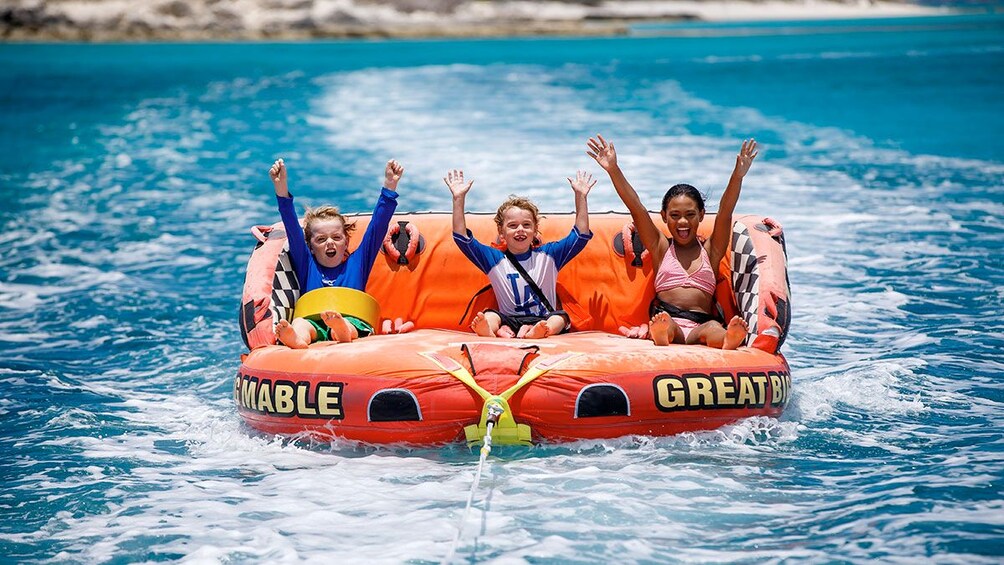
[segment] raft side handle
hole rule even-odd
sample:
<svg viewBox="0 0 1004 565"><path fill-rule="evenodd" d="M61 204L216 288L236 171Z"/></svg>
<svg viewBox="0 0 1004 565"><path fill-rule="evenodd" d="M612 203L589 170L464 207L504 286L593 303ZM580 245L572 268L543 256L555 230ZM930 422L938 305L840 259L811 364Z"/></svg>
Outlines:
<svg viewBox="0 0 1004 565"><path fill-rule="evenodd" d="M416 225L405 220L400 220L391 224L385 236L381 251L388 256L399 265L408 265L413 258L425 250L425 240Z"/></svg>
<svg viewBox="0 0 1004 565"><path fill-rule="evenodd" d="M614 252L617 256L625 258L629 260L629 264L634 267L642 267L649 254L648 250L644 246L637 231L633 222L628 222L622 228L620 233L614 235L612 246Z"/></svg>
<svg viewBox="0 0 1004 565"><path fill-rule="evenodd" d="M761 222L754 225L755 229L768 233L769 236L776 241L780 242L783 237L783 228L779 222L769 217L763 217Z"/></svg>
<svg viewBox="0 0 1004 565"><path fill-rule="evenodd" d="M271 234L274 230L273 226L258 225L250 227L250 230L252 234L259 243L260 244L265 242L271 238Z"/></svg>

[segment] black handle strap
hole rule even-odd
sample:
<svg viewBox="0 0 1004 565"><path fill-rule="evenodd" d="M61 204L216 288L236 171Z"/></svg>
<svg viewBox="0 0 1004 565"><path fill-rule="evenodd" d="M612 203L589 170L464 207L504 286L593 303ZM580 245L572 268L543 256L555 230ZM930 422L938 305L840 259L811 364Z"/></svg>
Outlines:
<svg viewBox="0 0 1004 565"><path fill-rule="evenodd" d="M468 303L462 316L458 323L461 325L465 322L473 304L478 297L479 296L492 288L490 284L488 284L480 289L473 295Z"/></svg>
<svg viewBox="0 0 1004 565"><path fill-rule="evenodd" d="M399 232L392 237L392 242L395 248L399 252L399 256L397 263L401 265L406 265L410 262L406 256L406 252L410 241L410 234L408 233L406 228L409 222L405 221L398 221L399 228Z"/></svg>

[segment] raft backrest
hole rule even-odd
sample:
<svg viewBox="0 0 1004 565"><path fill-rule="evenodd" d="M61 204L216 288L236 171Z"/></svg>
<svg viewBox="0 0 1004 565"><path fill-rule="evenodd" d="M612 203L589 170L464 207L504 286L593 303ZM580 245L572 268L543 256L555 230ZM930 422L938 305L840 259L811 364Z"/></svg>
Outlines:
<svg viewBox="0 0 1004 565"><path fill-rule="evenodd" d="M396 214L392 222L405 221L416 224L425 240L425 249L404 266L382 253L374 264L366 290L379 301L382 318L412 320L418 328L436 328L469 331L468 325L475 312L496 305L486 276L462 255L453 240L451 215L444 213ZM647 323L648 306L654 294L652 261L647 256L639 267L614 250L614 239L620 238L631 217L625 213L591 214L590 227L595 235L582 252L558 273L558 296L572 320L573 330L598 330L617 334L619 327ZM753 344L761 332L772 324L778 328L777 348L786 334L790 308L783 235L770 235L758 216L736 216L730 249L718 269L719 280L716 296L726 319L735 314L743 315L750 327L747 344ZM286 306L294 278L283 250L274 259L273 273L253 273L250 266L270 263L268 257L250 261L248 277L267 277L274 282L271 300L283 299L280 308L271 309L271 320L255 320L259 325L277 322L276 316L289 316ZM545 214L540 226L543 241L552 241L566 236L574 222L574 214ZM467 214L468 227L481 242L491 243L498 237L492 214ZM715 217L709 213L701 224L698 235L709 236ZM369 215L353 216L361 234L370 219ZM773 311L764 316L764 304L774 304ZM663 225L657 213L652 213L657 226ZM248 311L247 283L243 311ZM281 224L272 233L282 238ZM258 341L249 348L268 344ZM350 250L359 242L351 241Z"/></svg>
<svg viewBox="0 0 1004 565"><path fill-rule="evenodd" d="M384 257L378 260L372 271L367 291L379 300L383 317L414 320L417 326L467 331L473 315L484 308L496 306L491 290L478 294L488 283L487 277L462 255L453 240L450 214L429 213L396 216L394 220L406 220L416 224L426 240L426 249L408 265L399 265ZM647 260L641 268L631 266L628 261L612 252L613 239L630 219L625 213L591 216L591 226L594 236L582 252L559 272L558 293L562 308L569 312L574 329L616 332L619 326L648 319L647 309L654 292L651 282L651 265ZM552 241L567 236L574 221L573 214L547 214L541 223L542 241ZM468 214L467 223L475 237L484 243L496 241L497 233L492 214Z"/></svg>

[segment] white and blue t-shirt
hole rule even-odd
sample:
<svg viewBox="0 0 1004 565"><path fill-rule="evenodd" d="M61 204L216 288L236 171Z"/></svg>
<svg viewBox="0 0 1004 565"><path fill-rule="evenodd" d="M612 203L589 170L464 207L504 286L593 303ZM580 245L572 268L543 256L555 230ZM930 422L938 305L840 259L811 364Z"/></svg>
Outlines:
<svg viewBox="0 0 1004 565"><path fill-rule="evenodd" d="M481 243L474 238L471 231L467 230L466 236L454 232L454 240L464 255L488 276L499 306L499 312L508 316L532 316L547 317L550 313L502 251ZM592 237L592 233L582 234L573 226L570 234L561 240L548 243L518 255L514 255L527 274L531 276L551 304L557 309L556 284L558 271L581 251Z"/></svg>

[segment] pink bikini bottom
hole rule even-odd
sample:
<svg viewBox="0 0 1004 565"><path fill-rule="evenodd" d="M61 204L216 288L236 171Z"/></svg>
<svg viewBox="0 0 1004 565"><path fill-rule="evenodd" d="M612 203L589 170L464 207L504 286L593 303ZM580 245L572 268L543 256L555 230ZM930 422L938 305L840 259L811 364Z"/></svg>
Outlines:
<svg viewBox="0 0 1004 565"><path fill-rule="evenodd" d="M685 339L688 337L692 330L702 324L700 324L694 321L687 319L682 318L672 317L672 319L677 325L681 330Z"/></svg>

